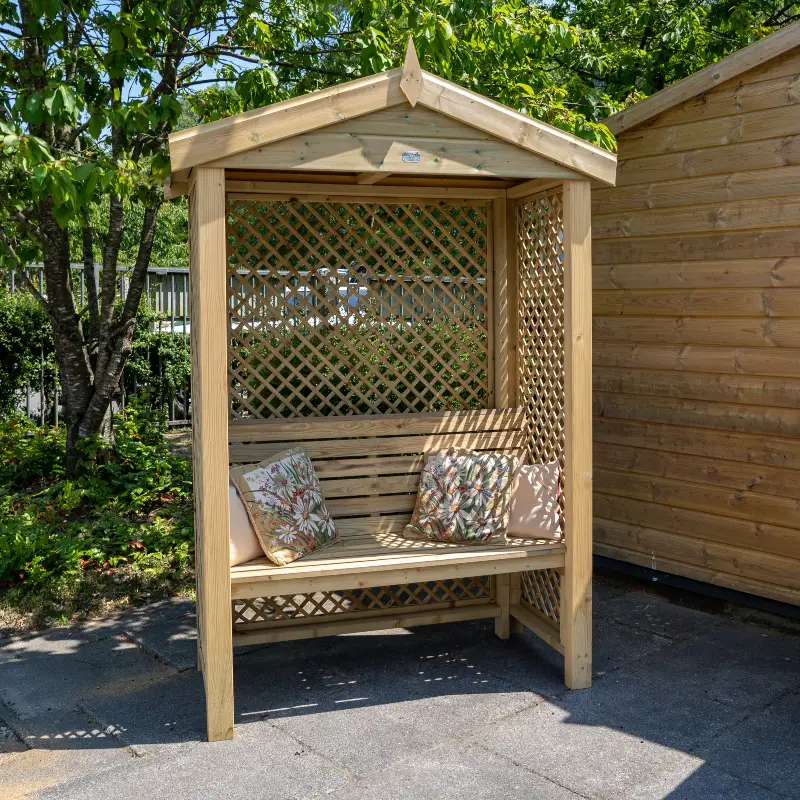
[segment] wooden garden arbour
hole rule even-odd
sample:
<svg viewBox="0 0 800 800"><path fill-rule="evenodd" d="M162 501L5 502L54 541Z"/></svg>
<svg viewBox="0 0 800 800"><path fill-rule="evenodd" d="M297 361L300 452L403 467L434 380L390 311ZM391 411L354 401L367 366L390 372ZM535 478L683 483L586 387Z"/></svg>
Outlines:
<svg viewBox="0 0 800 800"><path fill-rule="evenodd" d="M591 260L590 181L614 185L616 156L423 71L410 42L405 67L171 135L172 173L168 193L189 193L191 266L193 409L199 667L204 673L209 740L233 737L233 645L491 616L501 639L525 624L564 655L566 685L581 689L591 683ZM561 460L564 541L463 547L407 545L398 534L413 507L413 491L425 452L456 443L486 449L515 449L534 461ZM229 568L228 463L254 461L297 443L307 445L344 538L342 545L280 569L261 562Z"/></svg>

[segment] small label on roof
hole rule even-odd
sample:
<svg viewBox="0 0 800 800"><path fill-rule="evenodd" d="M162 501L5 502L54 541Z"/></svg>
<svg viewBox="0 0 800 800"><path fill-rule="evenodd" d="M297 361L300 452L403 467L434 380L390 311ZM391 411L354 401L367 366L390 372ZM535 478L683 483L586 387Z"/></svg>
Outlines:
<svg viewBox="0 0 800 800"><path fill-rule="evenodd" d="M421 161L421 156L419 151L404 151L402 154L402 161L406 163L417 163Z"/></svg>

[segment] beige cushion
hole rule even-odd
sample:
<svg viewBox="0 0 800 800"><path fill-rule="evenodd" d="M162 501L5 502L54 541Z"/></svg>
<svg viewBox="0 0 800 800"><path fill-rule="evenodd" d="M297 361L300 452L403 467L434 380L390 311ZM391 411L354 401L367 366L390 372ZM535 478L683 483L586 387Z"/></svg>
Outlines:
<svg viewBox="0 0 800 800"><path fill-rule="evenodd" d="M561 539L559 495L560 464L556 461L546 464L523 465L518 471L515 480L509 525L507 535L511 537L531 539Z"/></svg>
<svg viewBox="0 0 800 800"><path fill-rule="evenodd" d="M305 449L297 448L282 452L257 464L237 466L231 469L230 476L243 501L264 553L279 566L283 566L311 552L334 543L338 540L338 533L322 496L320 484L311 461Z"/></svg>
<svg viewBox="0 0 800 800"><path fill-rule="evenodd" d="M234 485L229 482L230 528L230 567L264 556L263 550L256 535L245 507Z"/></svg>

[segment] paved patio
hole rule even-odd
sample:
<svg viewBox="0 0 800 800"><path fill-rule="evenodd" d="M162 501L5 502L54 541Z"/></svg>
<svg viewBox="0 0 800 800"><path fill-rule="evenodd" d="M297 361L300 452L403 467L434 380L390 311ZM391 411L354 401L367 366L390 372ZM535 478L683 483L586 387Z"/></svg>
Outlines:
<svg viewBox="0 0 800 800"><path fill-rule="evenodd" d="M171 798L278 799L327 797L338 799L513 798L567 800L571 798L724 798L728 800L800 797L800 637L681 606L627 584L598 579L595 585L595 687L573 694L562 687L560 658L529 633L501 643L488 621L266 646L238 653L235 660L237 738L234 742L203 743L202 683L194 668L193 607L183 602L163 604L79 629L56 629L0 645L0 798Z"/></svg>

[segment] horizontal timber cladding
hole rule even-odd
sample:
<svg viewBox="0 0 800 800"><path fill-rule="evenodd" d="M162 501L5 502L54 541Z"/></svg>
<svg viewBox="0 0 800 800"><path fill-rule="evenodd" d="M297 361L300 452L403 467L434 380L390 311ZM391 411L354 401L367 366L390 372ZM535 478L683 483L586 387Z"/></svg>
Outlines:
<svg viewBox="0 0 800 800"><path fill-rule="evenodd" d="M619 136L618 186L593 192L594 375L593 379L595 552L603 555L800 605L800 102L800 48L671 109Z"/></svg>
<svg viewBox="0 0 800 800"><path fill-rule="evenodd" d="M490 209L486 204L433 201L266 199L229 200L230 394L232 415L237 419L426 411L491 407L491 352Z"/></svg>
<svg viewBox="0 0 800 800"><path fill-rule="evenodd" d="M800 288L800 258L780 258L731 259L725 260L664 262L651 264L623 263L596 266L593 272L593 286L595 290L608 289L630 289L635 290L660 289L757 288Z"/></svg>

